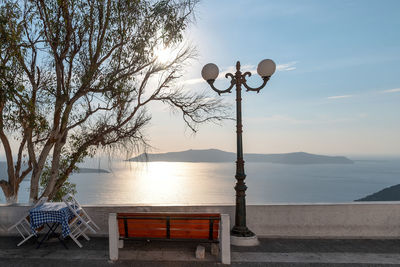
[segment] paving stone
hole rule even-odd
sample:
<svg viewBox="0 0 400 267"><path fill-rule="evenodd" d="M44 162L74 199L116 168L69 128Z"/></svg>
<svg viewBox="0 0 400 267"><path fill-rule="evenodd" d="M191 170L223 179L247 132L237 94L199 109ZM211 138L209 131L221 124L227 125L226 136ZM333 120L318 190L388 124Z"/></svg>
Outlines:
<svg viewBox="0 0 400 267"><path fill-rule="evenodd" d="M71 239L66 239L66 243L69 249L65 249L56 239L44 243L40 249L36 249L36 244L34 239L28 241L20 247L15 247L19 239L15 237L9 237L1 236L0 241L0 267L19 266L40 267L55 266L59 267L68 266L78 267L111 266L136 266L185 267L222 266L217 256L207 253L203 259L197 259L193 253L199 244L195 242L126 241L124 248L120 250L121 260L114 262L109 261L108 250L108 238L92 237L90 241L82 240L83 247L81 250ZM255 247L243 247L231 246L232 262L231 266L236 267L258 266L295 267L357 267L400 266L400 240L391 239L285 239L260 238L260 245ZM205 251L212 251L212 244L202 243L201 245Z"/></svg>

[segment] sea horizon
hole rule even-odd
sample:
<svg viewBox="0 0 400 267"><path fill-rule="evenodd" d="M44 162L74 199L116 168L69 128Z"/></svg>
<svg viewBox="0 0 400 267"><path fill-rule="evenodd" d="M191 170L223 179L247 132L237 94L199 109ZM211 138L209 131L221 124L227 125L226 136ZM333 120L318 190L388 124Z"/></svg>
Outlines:
<svg viewBox="0 0 400 267"><path fill-rule="evenodd" d="M110 173L77 173L70 176L70 181L76 184L77 192L76 197L84 204L159 205L189 205L234 204L235 162L212 163L190 162L140 162L112 161L107 164L100 164L91 158L91 162L87 162L81 167L106 169ZM320 203L348 203L376 192L386 187L399 184L400 172L400 158L385 157L385 159L373 157L364 158L359 161L355 160L354 164L304 164L294 165L274 163L247 162L245 166L247 190L246 195L247 204ZM29 180L24 180L21 185L18 203L28 203L28 196ZM4 203L4 196L0 196L0 203Z"/></svg>

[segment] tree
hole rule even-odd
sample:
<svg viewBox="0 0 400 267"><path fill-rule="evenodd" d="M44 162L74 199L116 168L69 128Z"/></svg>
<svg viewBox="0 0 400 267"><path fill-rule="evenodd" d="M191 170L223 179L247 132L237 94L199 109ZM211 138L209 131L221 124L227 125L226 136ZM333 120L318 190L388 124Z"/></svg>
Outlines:
<svg viewBox="0 0 400 267"><path fill-rule="evenodd" d="M23 99L18 97L24 91L23 82L23 72L18 63L13 44L21 42L21 28L10 29L9 24L15 24L16 19L19 15L16 4L10 3L5 3L0 6L0 103L0 137L5 153L7 164L8 181L4 180L0 180L0 185L8 202L15 202L21 181L32 171L32 166L30 161L24 163L26 158L23 152L26 148L27 136L34 127L29 127L26 131L20 130L26 125L22 125L21 122L25 123L29 120L26 110L21 106L29 107L29 103L22 103ZM20 143L17 149L16 162L14 160L15 158L12 152L12 146L6 132L12 132L20 136Z"/></svg>
<svg viewBox="0 0 400 267"><path fill-rule="evenodd" d="M63 201L63 197L69 194L75 195L77 192L76 188L76 184L70 182L67 178L62 185L55 194L51 200L55 202L59 202ZM39 193L43 193L46 188L48 184L50 175L51 165L46 163L41 174L41 176L39 182ZM62 159L62 161L60 165L62 167L67 167L69 162L65 162L65 159ZM75 168L72 173L79 172L79 168L75 167Z"/></svg>
<svg viewBox="0 0 400 267"><path fill-rule="evenodd" d="M1 9L7 8L8 19L3 28L7 53L21 71L8 91L1 88L7 103L15 109L10 119L3 113L0 136L5 150L8 145L6 132L19 138L19 154L27 156L26 172L31 171L30 199L34 201L39 197L39 180L48 159L50 163L46 185L42 195L53 198L79 162L103 148L119 149L146 148L146 137L142 132L150 120L149 103L161 102L180 112L185 123L191 130L196 131L198 124L211 121L218 121L226 118L226 107L217 99L210 98L205 94L190 92L178 86L176 81L181 75L182 67L193 55L193 50L187 47L181 48L174 59L166 63L159 62L154 52L157 47L174 46L182 43L183 32L190 21L196 1L190 0L175 1L171 0L158 1L64 0L54 1L32 0L23 2L3 1ZM8 200L16 200L16 185L25 177L9 175L8 181L2 180L0 184ZM10 192L6 188L14 186L14 191Z"/></svg>

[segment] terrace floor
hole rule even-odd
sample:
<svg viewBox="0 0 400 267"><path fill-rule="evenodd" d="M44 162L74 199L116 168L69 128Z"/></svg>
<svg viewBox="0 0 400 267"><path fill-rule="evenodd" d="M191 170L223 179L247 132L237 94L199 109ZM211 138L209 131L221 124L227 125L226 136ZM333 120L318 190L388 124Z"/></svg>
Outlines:
<svg viewBox="0 0 400 267"><path fill-rule="evenodd" d="M37 250L35 240L31 240L19 247L15 247L19 239L15 237L0 237L0 266L72 266L76 267L105 266L169 266L173 267L184 266L221 266L216 257L211 255L209 244L203 244L206 248L206 258L201 260L195 258L196 243L160 242L149 242L143 241L125 242L125 249L120 249L120 260L114 263L108 260L108 238L93 237L90 241L82 240L83 248L79 249L71 239L66 240L68 250L63 247L56 238L49 240ZM255 247L231 247L232 266L400 266L400 240L358 239L260 239L260 245Z"/></svg>

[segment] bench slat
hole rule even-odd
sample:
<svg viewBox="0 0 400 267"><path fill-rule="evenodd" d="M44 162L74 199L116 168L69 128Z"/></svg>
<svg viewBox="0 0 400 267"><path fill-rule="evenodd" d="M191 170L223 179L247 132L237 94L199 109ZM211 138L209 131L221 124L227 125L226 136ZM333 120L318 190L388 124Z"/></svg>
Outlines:
<svg viewBox="0 0 400 267"><path fill-rule="evenodd" d="M171 228L175 228L179 229L183 228L194 229L204 229L209 230L210 226L209 220L208 222L207 220L206 223L197 223L190 221L189 221L186 223L178 223L175 221L171 221ZM218 222L213 222L213 228L219 229L218 228Z"/></svg>
<svg viewBox="0 0 400 267"><path fill-rule="evenodd" d="M151 221L150 220L146 222L147 221L138 222L131 220L127 219L128 228L150 228L148 229L157 228L166 228L166 221L154 223Z"/></svg>
<svg viewBox="0 0 400 267"><path fill-rule="evenodd" d="M166 231L164 230L140 230L136 231L129 231L128 238L136 237L145 238L166 238Z"/></svg>
<svg viewBox="0 0 400 267"><path fill-rule="evenodd" d="M214 217L220 219L220 214L214 213L207 214L201 213L151 213L117 213L117 218L125 217L140 218L144 218L155 217L164 218L168 217L175 218L173 217L182 218L194 218L198 217L201 218L205 218Z"/></svg>
<svg viewBox="0 0 400 267"><path fill-rule="evenodd" d="M194 213L190 214L172 213L119 213L117 216L118 226L120 237L125 238L146 238L185 239L193 239L218 240L219 228L220 214L206 214Z"/></svg>
<svg viewBox="0 0 400 267"><path fill-rule="evenodd" d="M141 228L150 229L165 229L167 228L166 223L165 221L161 223L152 223L151 221L145 222L140 222L140 223L127 219L127 225L128 229L143 229ZM200 224L194 223L190 222L189 220L186 224L184 223L177 223L171 220L170 225L170 229L186 229L205 230L209 231L210 227L210 226L209 222ZM213 225L213 229L219 230L219 223L215 222L211 225ZM124 229L125 227L125 219L124 221Z"/></svg>
<svg viewBox="0 0 400 267"><path fill-rule="evenodd" d="M120 229L119 228L120 236L125 238L134 237L142 237L145 235L150 235L154 232L154 236L160 237L168 238L167 233L167 229L165 228L154 228L150 229L144 228L138 228L128 229L128 234L127 236L124 230L126 230L124 228ZM170 229L170 237L172 238L176 236L183 237L187 234L191 233L195 233L197 236L201 236L205 239L209 239L210 237L210 231L208 230L204 230L184 229ZM212 233L212 239L214 239L218 238L218 230L213 230ZM153 237L153 236L149 236L149 237Z"/></svg>
<svg viewBox="0 0 400 267"><path fill-rule="evenodd" d="M185 231L180 230L178 231L171 231L171 238L191 238L206 239L213 240L214 239L218 239L218 232L216 231L213 232L211 238L212 239L210 239L210 235L209 231L197 231L183 230Z"/></svg>

